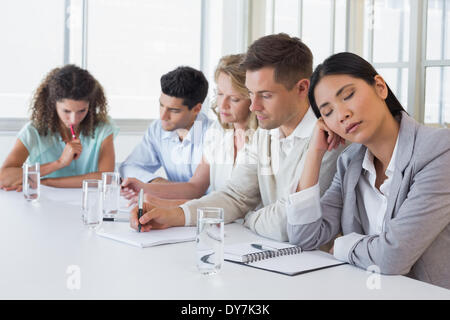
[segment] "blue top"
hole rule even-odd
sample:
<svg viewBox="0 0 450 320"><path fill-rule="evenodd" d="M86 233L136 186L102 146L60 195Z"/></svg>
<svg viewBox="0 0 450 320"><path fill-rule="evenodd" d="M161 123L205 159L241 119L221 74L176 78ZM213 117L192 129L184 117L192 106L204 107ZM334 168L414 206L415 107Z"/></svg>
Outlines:
<svg viewBox="0 0 450 320"><path fill-rule="evenodd" d="M80 158L73 160L69 166L62 168L47 175L46 178L54 178L81 175L98 171L98 164L100 148L103 140L112 134L116 137L119 130L108 117L108 122L99 124L95 129L93 137L80 134L79 138L83 148ZM38 162L42 165L59 159L66 145L59 133L47 134L47 136L41 136L30 121L18 132L18 137L27 149L29 153L27 160L30 164Z"/></svg>
<svg viewBox="0 0 450 320"><path fill-rule="evenodd" d="M202 152L204 136L209 126L213 122L203 113L199 113L193 125L185 138L181 142L176 131L165 131L161 125L161 120L156 120L151 123L141 142L135 147L133 151L120 166L119 171L122 178L133 177L145 182L151 181L159 176L153 174L162 166L166 173L168 180L176 182L186 182L191 178L202 158Z"/></svg>

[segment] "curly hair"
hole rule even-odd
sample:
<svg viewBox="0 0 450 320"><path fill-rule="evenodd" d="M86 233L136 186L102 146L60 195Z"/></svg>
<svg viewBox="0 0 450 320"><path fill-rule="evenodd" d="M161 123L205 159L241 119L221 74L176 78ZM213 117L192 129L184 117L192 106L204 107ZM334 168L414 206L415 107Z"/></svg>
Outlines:
<svg viewBox="0 0 450 320"><path fill-rule="evenodd" d="M35 92L30 109L32 113L31 120L34 127L38 130L39 134L45 136L50 133L55 133L59 131L60 125L60 121L56 109L56 102L66 99L81 101L87 101L89 105L88 113L80 124L80 132L86 136L93 136L96 126L102 122L107 122L107 101L102 86L89 72L74 65L66 65L60 68L55 68L48 73Z"/></svg>

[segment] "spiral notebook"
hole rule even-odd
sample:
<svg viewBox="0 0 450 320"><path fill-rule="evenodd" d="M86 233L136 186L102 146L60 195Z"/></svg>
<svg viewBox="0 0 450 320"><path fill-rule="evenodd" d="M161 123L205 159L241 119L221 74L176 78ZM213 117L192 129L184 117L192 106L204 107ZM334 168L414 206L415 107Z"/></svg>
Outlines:
<svg viewBox="0 0 450 320"><path fill-rule="evenodd" d="M224 251L224 260L251 267L292 276L295 275L314 271L345 264L341 261L337 260L331 255L322 251L317 250L313 251L303 251L301 247L279 242L266 240L262 241L235 244L225 246Z"/></svg>

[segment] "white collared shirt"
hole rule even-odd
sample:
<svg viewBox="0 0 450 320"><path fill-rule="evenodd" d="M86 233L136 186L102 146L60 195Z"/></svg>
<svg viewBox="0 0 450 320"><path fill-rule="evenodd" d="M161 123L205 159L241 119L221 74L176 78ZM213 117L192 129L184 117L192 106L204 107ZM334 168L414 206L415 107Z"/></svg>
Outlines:
<svg viewBox="0 0 450 320"><path fill-rule="evenodd" d="M383 229L384 216L385 216L390 187L395 167L395 162L397 146L396 142L392 156L385 173L387 178L380 186L380 190L377 189L375 185L376 177L376 173L374 165L374 156L367 148L362 165L363 171L357 185L359 191L363 198L364 205L369 223L369 230L366 231L368 235L376 235L381 233Z"/></svg>
<svg viewBox="0 0 450 320"><path fill-rule="evenodd" d="M309 107L303 118L291 134L287 138L284 134L280 128L276 128L269 131L273 141L274 140L279 140L280 151L283 152L285 157L289 155L293 148L295 140L295 138L299 138L304 139L310 137L312 133L317 120L317 119L311 107Z"/></svg>
<svg viewBox="0 0 450 320"><path fill-rule="evenodd" d="M235 129L224 129L218 121L215 121L209 128L205 135L205 138L203 150L203 156L209 164L210 168L210 192L224 188L230 179L233 171L236 165L249 163L249 159L245 155L245 151L248 146L247 141L244 145L237 153L235 158L234 140L235 136Z"/></svg>
<svg viewBox="0 0 450 320"><path fill-rule="evenodd" d="M392 182L393 173L395 169L395 163L398 141L398 137L392 156L385 173L387 178L380 187L379 191L375 186L376 174L373 162L373 156L368 149L363 160L362 169L363 171L358 181L356 188L358 188L362 196L369 223L369 230L366 230L367 235L352 233L336 238L334 244L334 257L339 260L349 262L349 254L356 243L366 236L380 234L383 230L384 219L386 212L390 186ZM311 187L290 195L289 197L287 218L290 224L305 224L314 222L322 216L320 201L320 194L319 183ZM299 211L304 211L307 209L308 214L301 216L294 214Z"/></svg>
<svg viewBox="0 0 450 320"><path fill-rule="evenodd" d="M258 160L261 165L259 175L268 175L277 174L279 168L288 161L292 161L292 157L287 157L295 145L299 152L305 151L306 146L313 132L317 119L310 106L302 119L292 133L286 138L279 128L268 130L259 128L252 138L252 149L257 148L253 152L259 156ZM295 189L298 184L300 174L304 164L305 157L302 157L298 166L299 172L295 175L284 177L285 173L282 173L283 178L279 179L286 179L286 183L277 185L277 190L271 191L275 194L289 194L288 190L295 193ZM271 141L270 146L270 152L263 149L257 140L258 132L264 132L264 138L267 132L270 136ZM183 209L185 217L185 226L190 225L191 221L191 214L188 207L189 202L179 206ZM267 160L268 166L264 166L265 160L260 160L268 155L272 156ZM303 140L303 143L296 143L298 140ZM263 186L259 185L260 190L264 190ZM249 211L246 220L251 215Z"/></svg>

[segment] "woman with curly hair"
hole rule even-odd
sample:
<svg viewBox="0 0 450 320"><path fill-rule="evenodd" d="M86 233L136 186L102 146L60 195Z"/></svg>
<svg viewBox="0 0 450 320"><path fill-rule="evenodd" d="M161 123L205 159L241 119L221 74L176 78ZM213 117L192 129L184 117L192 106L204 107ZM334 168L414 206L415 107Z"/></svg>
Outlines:
<svg viewBox="0 0 450 320"><path fill-rule="evenodd" d="M114 171L115 161L113 138L117 135L118 131L107 115L107 102L101 85L89 72L74 65L67 65L61 68L55 68L46 77L35 92L31 108L32 113L31 120L20 130L16 143L0 169L0 188L7 190L15 190L20 191L22 187L22 166L25 161L32 163L40 163L41 176L43 185L58 187L74 188L81 187L83 179L101 179L101 172Z"/></svg>

